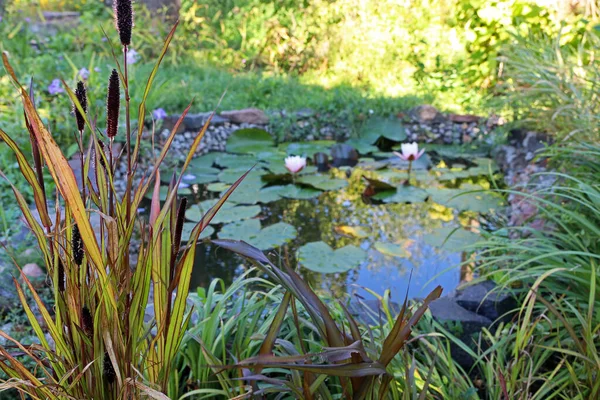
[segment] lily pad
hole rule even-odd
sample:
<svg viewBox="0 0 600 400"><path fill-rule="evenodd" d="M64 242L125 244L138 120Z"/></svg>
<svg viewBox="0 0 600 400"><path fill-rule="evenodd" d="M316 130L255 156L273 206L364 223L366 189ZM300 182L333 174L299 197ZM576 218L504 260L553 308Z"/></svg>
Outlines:
<svg viewBox="0 0 600 400"><path fill-rule="evenodd" d="M291 225L280 222L262 229L259 219L251 219L244 221L236 222L231 224L225 225L218 234L218 237L222 239L231 239L242 240L261 250L267 250L277 248L294 239L297 235L296 229Z"/></svg>
<svg viewBox="0 0 600 400"><path fill-rule="evenodd" d="M322 191L311 188L302 187L291 184L292 185L281 186L278 192L281 197L289 198L294 199L312 199L317 197L323 193Z"/></svg>
<svg viewBox="0 0 600 400"><path fill-rule="evenodd" d="M244 169L248 170L257 164L258 162L257 158L253 156L245 155L228 154L224 154L216 158L215 163L221 167L225 168L240 169Z"/></svg>
<svg viewBox="0 0 600 400"><path fill-rule="evenodd" d="M429 196L428 192L420 188L413 186L406 186L402 185L397 188L395 193L386 191L381 193L376 194L373 198L377 200L381 200L385 203L415 203L424 202L427 198Z"/></svg>
<svg viewBox="0 0 600 400"><path fill-rule="evenodd" d="M278 147L279 149L289 155L294 155L312 157L316 153L322 152L329 153L329 148L337 142L329 140L321 140L319 141L314 141L299 143L296 142L292 143L287 142L281 143Z"/></svg>
<svg viewBox="0 0 600 400"><path fill-rule="evenodd" d="M394 142L401 142L406 140L407 136L402 122L396 118L395 119L381 118L370 118L360 130L360 139L369 144L374 144L382 137Z"/></svg>
<svg viewBox="0 0 600 400"><path fill-rule="evenodd" d="M381 253L387 256L394 257L403 258L407 258L411 256L411 252L406 249L406 245L404 245L378 241L374 244L374 248Z"/></svg>
<svg viewBox="0 0 600 400"><path fill-rule="evenodd" d="M360 154L365 155L375 152L380 151L377 147L367 141L369 140L358 139L354 138L356 139L351 139L346 141L345 143L355 148Z"/></svg>
<svg viewBox="0 0 600 400"><path fill-rule="evenodd" d="M357 267L366 260L367 254L364 250L352 245L350 245L334 250L326 243L320 241L306 244L298 249L297 258L299 263L304 267L313 271L321 273L343 273Z"/></svg>
<svg viewBox="0 0 600 400"><path fill-rule="evenodd" d="M258 215L261 211L260 206L247 206L237 205L231 202L226 202L216 214L210 222L212 224L230 223L233 222L252 218ZM185 217L191 221L198 222L217 201L209 200L190 207L186 211Z"/></svg>
<svg viewBox="0 0 600 400"><path fill-rule="evenodd" d="M490 147L483 145L475 145L471 144L465 145L453 145L441 144L437 145L433 144L428 144L426 147L427 151L435 152L439 156L444 159L455 159L460 158L471 159L474 157L487 157L490 152ZM400 145L398 147L393 149L400 149Z"/></svg>
<svg viewBox="0 0 600 400"><path fill-rule="evenodd" d="M218 176L218 180L223 183L229 184L233 184L250 169L242 168L229 168L231 169L226 169L220 172ZM262 176L266 171L256 168L254 168L246 177L242 183L243 185L246 181L255 180L260 181Z"/></svg>
<svg viewBox="0 0 600 400"><path fill-rule="evenodd" d="M256 128L250 128L248 129L241 129L234 132L231 135L227 140L226 147L227 152L234 153L255 153L267 150L274 145L274 141L271 135L267 131Z"/></svg>
<svg viewBox="0 0 600 400"><path fill-rule="evenodd" d="M229 199L231 201L240 204L255 204L260 203L265 204L279 200L281 197L279 193L281 186L271 186L266 188L262 188L262 185L252 185L250 184L244 185L244 181L231 195Z"/></svg>
<svg viewBox="0 0 600 400"><path fill-rule="evenodd" d="M431 246L442 249L456 251L466 246L472 245L480 239L479 235L471 231L468 231L462 228L442 227L430 233L423 236L424 242Z"/></svg>
<svg viewBox="0 0 600 400"><path fill-rule="evenodd" d="M197 157L196 157L191 161L189 167L188 165L188 170L195 168L209 168L213 166L217 158L225 154L221 152L213 152Z"/></svg>
<svg viewBox="0 0 600 400"><path fill-rule="evenodd" d="M427 189L427 193L429 194L432 201L439 204L462 211L470 211L482 213L487 213L500 207L503 202L502 197L492 192L486 191L467 189L445 189L432 187Z"/></svg>
<svg viewBox="0 0 600 400"><path fill-rule="evenodd" d="M358 226L337 226L334 228L337 233L342 235L360 239L368 237L370 235L370 231L362 227Z"/></svg>
<svg viewBox="0 0 600 400"><path fill-rule="evenodd" d="M191 222L187 222L183 224L182 233L182 244L188 241L194 228L196 223ZM204 239L212 236L215 230L212 226L206 226L199 236L199 239Z"/></svg>
<svg viewBox="0 0 600 400"><path fill-rule="evenodd" d="M219 193L224 191L230 188L231 186L232 185L228 184L221 182L214 182L216 183L211 183L207 186L207 190L213 192L217 192Z"/></svg>
<svg viewBox="0 0 600 400"><path fill-rule="evenodd" d="M302 176L296 181L299 183L311 186L314 188L319 189L325 191L338 190L343 188L347 186L348 182L344 179L340 179L332 178L327 175L322 175L310 175Z"/></svg>

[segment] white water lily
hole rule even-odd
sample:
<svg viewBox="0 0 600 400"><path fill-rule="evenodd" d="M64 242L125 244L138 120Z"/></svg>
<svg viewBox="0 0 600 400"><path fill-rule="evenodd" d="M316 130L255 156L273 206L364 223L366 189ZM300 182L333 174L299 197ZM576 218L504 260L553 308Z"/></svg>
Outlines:
<svg viewBox="0 0 600 400"><path fill-rule="evenodd" d="M295 174L301 171L306 165L306 157L296 156L285 157L285 167L293 174Z"/></svg>
<svg viewBox="0 0 600 400"><path fill-rule="evenodd" d="M401 145L401 153L395 152L393 153L400 158L405 161L415 161L419 159L424 153L425 149L421 149L421 151L419 151L417 142L411 143L405 143Z"/></svg>

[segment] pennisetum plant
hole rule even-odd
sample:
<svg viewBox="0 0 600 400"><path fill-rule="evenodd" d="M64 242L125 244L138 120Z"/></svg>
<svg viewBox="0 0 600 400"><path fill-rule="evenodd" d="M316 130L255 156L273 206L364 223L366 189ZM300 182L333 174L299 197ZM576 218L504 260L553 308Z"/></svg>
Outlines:
<svg viewBox="0 0 600 400"><path fill-rule="evenodd" d="M77 179L70 165L41 119L34 104L32 89L26 90L19 81L6 52L2 55L4 67L20 95L25 112L25 122L30 134L34 163L32 167L24 153L7 133L0 129L0 139L13 150L23 175L33 191L40 222L35 218L20 190L13 186L14 194L26 220L37 241L54 288L55 310L48 309L24 274L13 282L40 345L26 347L0 330L0 335L7 344L0 347L0 369L10 379L0 382L0 392L8 388L17 389L25 398L44 399L138 399L144 397L165 399L172 365L189 321L186 302L197 241L202 231L243 177L232 188L195 228L188 243L181 243L181 232L186 203L183 199L177 208L177 189L183 172L190 162L210 121L197 134L179 174L162 205L159 199L159 168L167 153L177 131L190 106L185 111L171 132L152 169L139 172L139 150L143 123L133 135L131 129L129 86L126 58L132 38L133 18L131 0L115 0L116 25L124 55L122 66L115 56L116 67L109 76L106 104L106 129L104 137L88 117L88 99L83 82L78 82L74 91L63 82L73 104L81 163L81 180ZM167 37L140 101L138 121L144 120L146 98L162 60L174 35L177 23ZM140 223L135 214L145 194L153 189L150 221ZM114 172L118 162L127 166L125 193L115 191ZM126 152L123 160L113 152L113 140L120 134L126 135ZM130 262L130 247L135 227L140 237L140 245L135 264ZM56 185L56 193L49 196L44 185L44 163ZM125 132L119 132L121 87L124 91L125 115ZM42 318L36 318L26 298L27 290L31 293ZM35 371L29 371L17 355L27 357L36 364ZM150 324L144 319L150 301L156 311ZM99 215L100 223L91 226L90 214ZM56 198L56 207L52 210L47 200ZM139 176L139 182L133 185L134 176Z"/></svg>

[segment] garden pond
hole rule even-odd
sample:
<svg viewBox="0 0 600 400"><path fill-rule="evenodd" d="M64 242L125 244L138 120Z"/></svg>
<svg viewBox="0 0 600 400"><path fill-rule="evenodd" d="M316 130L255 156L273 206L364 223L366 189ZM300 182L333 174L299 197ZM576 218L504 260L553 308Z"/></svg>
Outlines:
<svg viewBox="0 0 600 400"><path fill-rule="evenodd" d="M368 290L381 294L388 288L393 299L400 301L408 290L409 298L422 298L438 284L447 292L455 288L461 280L469 280L468 270L458 266L466 261L464 248L478 241L481 215L492 213L503 204L503 198L485 190L500 182L496 165L489 157L488 148L471 145L425 145L425 155L413 163L410 178L407 182L408 163L391 153L404 140L401 129L385 126L374 133L341 144L330 141L275 144L270 134L260 129L244 129L234 132L227 141L227 152L206 154L195 158L185 173L178 193L189 199L182 240L187 240L193 227L225 191L248 170L252 169L202 234L201 238L240 239L266 252L275 263L286 263L297 268L314 289L338 297L347 293L369 297ZM192 287L206 287L213 278L222 278L227 284L251 266L248 261L205 240L198 245L192 280ZM310 165L294 176L285 169L284 158L290 154L308 156ZM171 179L172 171L162 171L166 183Z"/></svg>

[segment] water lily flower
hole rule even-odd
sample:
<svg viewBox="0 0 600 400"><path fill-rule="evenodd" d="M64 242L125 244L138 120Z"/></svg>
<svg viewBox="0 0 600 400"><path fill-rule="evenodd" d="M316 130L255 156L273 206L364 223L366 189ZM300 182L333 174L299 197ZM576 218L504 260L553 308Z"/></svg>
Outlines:
<svg viewBox="0 0 600 400"><path fill-rule="evenodd" d="M301 171L306 165L306 157L296 156L285 157L285 167L293 174L295 174Z"/></svg>
<svg viewBox="0 0 600 400"><path fill-rule="evenodd" d="M158 108L152 111L153 118L157 120L161 120L168 116L164 109L160 108Z"/></svg>
<svg viewBox="0 0 600 400"><path fill-rule="evenodd" d="M47 89L50 94L50 95L54 95L65 92L61 85L61 81L58 79L54 79Z"/></svg>
<svg viewBox="0 0 600 400"><path fill-rule="evenodd" d="M88 79L90 75L90 71L84 67L85 68L81 68L78 72L79 77L83 80L87 80Z"/></svg>
<svg viewBox="0 0 600 400"><path fill-rule="evenodd" d="M141 56L133 49L129 49L128 48L126 61L128 65L136 63L140 58Z"/></svg>
<svg viewBox="0 0 600 400"><path fill-rule="evenodd" d="M410 161L410 162L418 160L424 153L425 149L421 149L421 151L419 151L417 142L411 143L403 143L401 146L401 153L395 152L393 153L401 159L405 161Z"/></svg>
<svg viewBox="0 0 600 400"><path fill-rule="evenodd" d="M401 153L395 152L393 153L401 159L409 162L409 165L407 175L407 180L405 184L409 184L410 179L410 175L412 168L412 163L420 158L424 154L425 149L421 149L419 152L418 145L415 141L411 143L403 143L401 146Z"/></svg>

